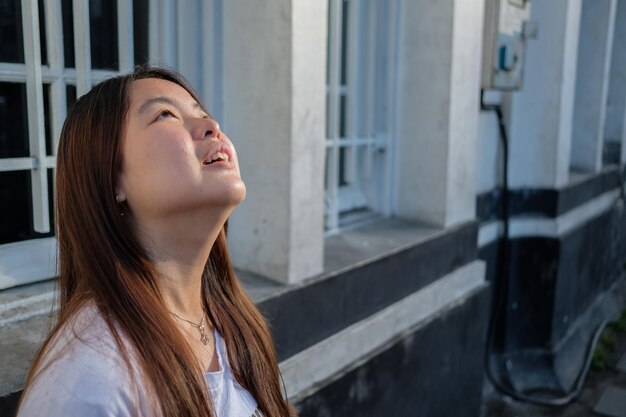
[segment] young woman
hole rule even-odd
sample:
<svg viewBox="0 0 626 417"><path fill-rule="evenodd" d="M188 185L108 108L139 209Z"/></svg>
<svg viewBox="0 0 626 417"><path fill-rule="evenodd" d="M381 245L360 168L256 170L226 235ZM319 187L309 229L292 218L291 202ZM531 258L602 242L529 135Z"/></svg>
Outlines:
<svg viewBox="0 0 626 417"><path fill-rule="evenodd" d="M36 357L19 406L18 416L161 416L166 417L233 416L292 416L296 413L283 396L274 347L265 321L241 286L231 266L226 240L227 220L231 212L246 197L235 149L186 82L177 73L157 68L138 68L134 73L106 80L81 97L68 115L61 134L57 159L57 236L59 255L60 312L58 321Z"/></svg>

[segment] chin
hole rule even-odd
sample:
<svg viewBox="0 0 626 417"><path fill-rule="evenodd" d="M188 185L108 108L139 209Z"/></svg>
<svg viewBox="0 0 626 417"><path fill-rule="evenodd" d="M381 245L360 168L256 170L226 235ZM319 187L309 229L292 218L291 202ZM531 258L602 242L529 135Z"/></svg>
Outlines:
<svg viewBox="0 0 626 417"><path fill-rule="evenodd" d="M240 180L234 183L233 183L221 190L220 197L224 205L233 206L233 207L238 205L245 199L246 195L246 188L244 182Z"/></svg>

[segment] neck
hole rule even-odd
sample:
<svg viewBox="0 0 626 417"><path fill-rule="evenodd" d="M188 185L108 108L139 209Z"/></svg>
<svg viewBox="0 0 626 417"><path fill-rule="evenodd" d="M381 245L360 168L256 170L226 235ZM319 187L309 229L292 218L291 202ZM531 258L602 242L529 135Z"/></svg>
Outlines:
<svg viewBox="0 0 626 417"><path fill-rule="evenodd" d="M222 212L194 214L187 214L164 218L149 218L135 224L138 235L143 245L147 250L157 272L157 277L162 296L166 307L170 312L190 321L197 323L204 315L203 305L201 293L203 272L211 250L229 214ZM197 225L207 225L202 228Z"/></svg>

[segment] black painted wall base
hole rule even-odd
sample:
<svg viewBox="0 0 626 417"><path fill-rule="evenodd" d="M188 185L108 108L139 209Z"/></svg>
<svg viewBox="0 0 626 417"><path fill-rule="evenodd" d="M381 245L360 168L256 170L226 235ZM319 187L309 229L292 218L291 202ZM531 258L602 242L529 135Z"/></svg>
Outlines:
<svg viewBox="0 0 626 417"><path fill-rule="evenodd" d="M425 287L449 273L477 259L477 235L478 225L474 220L450 229L434 238L416 243L397 252L371 261L357 263L337 274L333 272L319 279L313 280L276 297L264 301L258 306L270 322L279 360L284 360L299 352ZM393 285L389 285L389 280L382 277L393 277Z"/></svg>
<svg viewBox="0 0 626 417"><path fill-rule="evenodd" d="M508 275L503 278L508 280L508 292L505 315L506 321L505 350L542 348L549 349L560 343L570 328L600 294L608 289L620 275L626 258L626 212L617 206L558 239L543 237L510 239ZM499 241L495 241L479 249L479 258L487 262L487 278L491 283L498 279Z"/></svg>
<svg viewBox="0 0 626 417"><path fill-rule="evenodd" d="M497 300L505 306L498 314L499 323L495 336L495 351L501 351L503 355L491 357L498 363L508 362L507 380L519 391L540 391L548 389L556 393L569 391L585 358L587 347L599 322L606 318L597 306L622 275L626 256L626 211L623 203L616 198L616 203L592 219L583 219L566 233L554 238L534 236L509 239L507 251L508 268L502 268L502 240L497 240L479 248L479 258L487 262L487 279L497 287L504 281L507 289L504 300ZM516 216L535 218L556 218L586 203L591 203L597 197L619 185L621 172L620 168L612 167L579 183L557 190L519 190L511 192L511 213L515 222ZM496 191L479 196L479 214L484 222L497 219L500 212L497 202L501 192Z"/></svg>
<svg viewBox="0 0 626 417"><path fill-rule="evenodd" d="M366 362L302 401L298 406L302 417L356 416L363 417L479 417L483 375L483 357L489 306L489 287L485 285L462 303L440 315Z"/></svg>

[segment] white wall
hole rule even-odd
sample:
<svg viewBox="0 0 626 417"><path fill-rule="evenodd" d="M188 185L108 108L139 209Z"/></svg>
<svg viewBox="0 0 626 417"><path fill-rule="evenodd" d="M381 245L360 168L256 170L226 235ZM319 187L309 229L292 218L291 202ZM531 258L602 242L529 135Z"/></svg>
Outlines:
<svg viewBox="0 0 626 417"><path fill-rule="evenodd" d="M492 111L481 111L480 113L477 143L476 172L476 182L475 189L477 195L493 190L501 185L502 169L501 141L496 113Z"/></svg>

